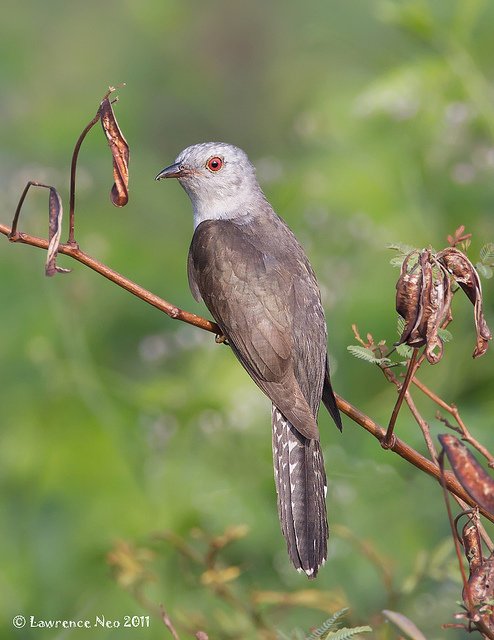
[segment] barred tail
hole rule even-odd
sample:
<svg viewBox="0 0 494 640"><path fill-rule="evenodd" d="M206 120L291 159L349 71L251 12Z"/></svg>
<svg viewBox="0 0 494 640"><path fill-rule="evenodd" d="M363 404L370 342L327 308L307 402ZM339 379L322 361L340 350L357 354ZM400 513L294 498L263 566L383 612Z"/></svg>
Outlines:
<svg viewBox="0 0 494 640"><path fill-rule="evenodd" d="M278 499L278 509L282 532L286 540L288 553L296 569L305 572L309 578L314 578L317 574L319 567L326 561L328 532L325 498L327 489L323 458L318 441L302 436L274 405L272 415L273 437L273 456L275 480Z"/></svg>

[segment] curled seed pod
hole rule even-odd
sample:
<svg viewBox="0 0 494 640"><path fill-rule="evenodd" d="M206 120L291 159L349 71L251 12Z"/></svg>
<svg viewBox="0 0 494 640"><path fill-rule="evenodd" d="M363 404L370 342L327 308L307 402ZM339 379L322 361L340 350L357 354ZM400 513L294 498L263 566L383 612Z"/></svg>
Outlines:
<svg viewBox="0 0 494 640"><path fill-rule="evenodd" d="M454 247L450 247L445 249L437 254L437 260L445 267L467 296L474 306L474 316L477 335L477 340L475 349L473 353L474 358L481 356L487 351L489 341L492 339L492 334L486 322L483 312L483 301L481 283L477 272L473 265L463 253Z"/></svg>
<svg viewBox="0 0 494 640"><path fill-rule="evenodd" d="M422 272L418 263L413 264L413 260L418 252L414 251L407 255L402 265L400 276L396 286L396 309L399 314L405 321L405 326L397 345L405 343L417 347L421 346L426 343L424 339L418 339L415 331L413 339L411 337L413 331L420 323L422 310L420 304L423 277ZM412 345L412 340L415 340Z"/></svg>
<svg viewBox="0 0 494 640"><path fill-rule="evenodd" d="M113 159L113 166L114 184L111 190L110 197L113 204L118 207L122 207L127 204L129 195L128 196L129 173L128 167L129 161L129 147L127 142L121 131L114 114L111 101L110 101L108 94L101 103L99 111L102 126L112 153Z"/></svg>
<svg viewBox="0 0 494 640"><path fill-rule="evenodd" d="M440 442L447 456L455 476L465 490L478 505L490 513L494 515L494 479L491 478L469 450L459 439L450 434L443 434L438 436Z"/></svg>
<svg viewBox="0 0 494 640"><path fill-rule="evenodd" d="M492 602L494 594L494 558L492 555L472 572L466 586L463 591L463 599L467 607L473 606L475 614L474 620L480 618L490 631L494 631L494 619Z"/></svg>

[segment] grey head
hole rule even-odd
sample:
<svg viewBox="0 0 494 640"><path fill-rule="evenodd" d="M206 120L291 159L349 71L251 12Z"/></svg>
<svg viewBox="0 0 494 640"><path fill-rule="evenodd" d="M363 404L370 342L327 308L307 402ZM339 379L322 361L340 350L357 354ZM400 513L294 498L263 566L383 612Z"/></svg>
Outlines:
<svg viewBox="0 0 494 640"><path fill-rule="evenodd" d="M189 196L193 206L195 228L204 220L234 219L240 222L246 222L268 205L256 178L255 169L244 151L233 145L220 142L208 142L191 146L183 150L177 157L174 163L163 170L156 176L156 180L167 178L176 178Z"/></svg>

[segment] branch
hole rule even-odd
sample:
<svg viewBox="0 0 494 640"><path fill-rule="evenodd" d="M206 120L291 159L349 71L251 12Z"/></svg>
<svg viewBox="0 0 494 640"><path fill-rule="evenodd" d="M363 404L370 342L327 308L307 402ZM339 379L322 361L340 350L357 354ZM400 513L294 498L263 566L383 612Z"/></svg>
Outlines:
<svg viewBox="0 0 494 640"><path fill-rule="evenodd" d="M222 334L221 330L217 324L194 314L181 309L150 292L82 251L76 245L68 244L60 244L57 252L69 256L95 271L145 302L153 306L166 314L171 318L179 320L218 335ZM11 242L21 243L47 250L48 246L48 240L16 231L11 236L11 229L7 226L0 223L0 233L8 237Z"/></svg>
<svg viewBox="0 0 494 640"><path fill-rule="evenodd" d="M60 244L58 252L73 258L129 292L140 299L168 315L170 318L182 321L220 336L222 331L217 324L194 314L183 310L150 292L82 251L76 245ZM397 437L389 448L408 462L437 480L441 484L441 473L439 467ZM381 443L385 437L386 431L368 416L340 396L336 395L338 408L353 421L368 431ZM12 242L24 244L47 250L49 242L41 238L16 231L12 234L12 229L6 225L0 223L0 233L6 236ZM471 506L476 507L476 503L468 496L451 472L443 474L446 488ZM494 516L480 508L481 514L494 523Z"/></svg>

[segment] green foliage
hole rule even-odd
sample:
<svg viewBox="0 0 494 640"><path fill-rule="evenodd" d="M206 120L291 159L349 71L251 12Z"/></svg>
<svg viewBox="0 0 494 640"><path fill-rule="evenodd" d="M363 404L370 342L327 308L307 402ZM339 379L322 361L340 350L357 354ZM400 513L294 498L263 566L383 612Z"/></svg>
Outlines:
<svg viewBox="0 0 494 640"><path fill-rule="evenodd" d="M486 279L489 279L493 277L494 273L493 269L494 265L494 243L487 243L481 248L480 253L480 261L476 265L476 269L480 276Z"/></svg>
<svg viewBox="0 0 494 640"><path fill-rule="evenodd" d="M360 634L370 632L373 630L368 626L362 626L351 628L338 628L339 619L349 610L345 608L336 612L308 636L307 635L307 640L347 640Z"/></svg>
<svg viewBox="0 0 494 640"><path fill-rule="evenodd" d="M348 612L348 608L344 608L337 611L331 616L319 627L315 630L308 636L307 635L307 640L317 640L326 633L330 631L334 631L340 619Z"/></svg>
<svg viewBox="0 0 494 640"><path fill-rule="evenodd" d="M373 364L386 364L391 362L388 358L377 358L373 350L369 348L363 346L357 345L350 345L346 348L355 358L361 359Z"/></svg>
<svg viewBox="0 0 494 640"><path fill-rule="evenodd" d="M388 249L396 250L397 254L390 259L390 264L395 267L401 268L403 262L408 255L414 252L417 252L417 256L410 256L410 265L411 267L418 258L418 249L406 244L402 243L391 243L386 245Z"/></svg>

